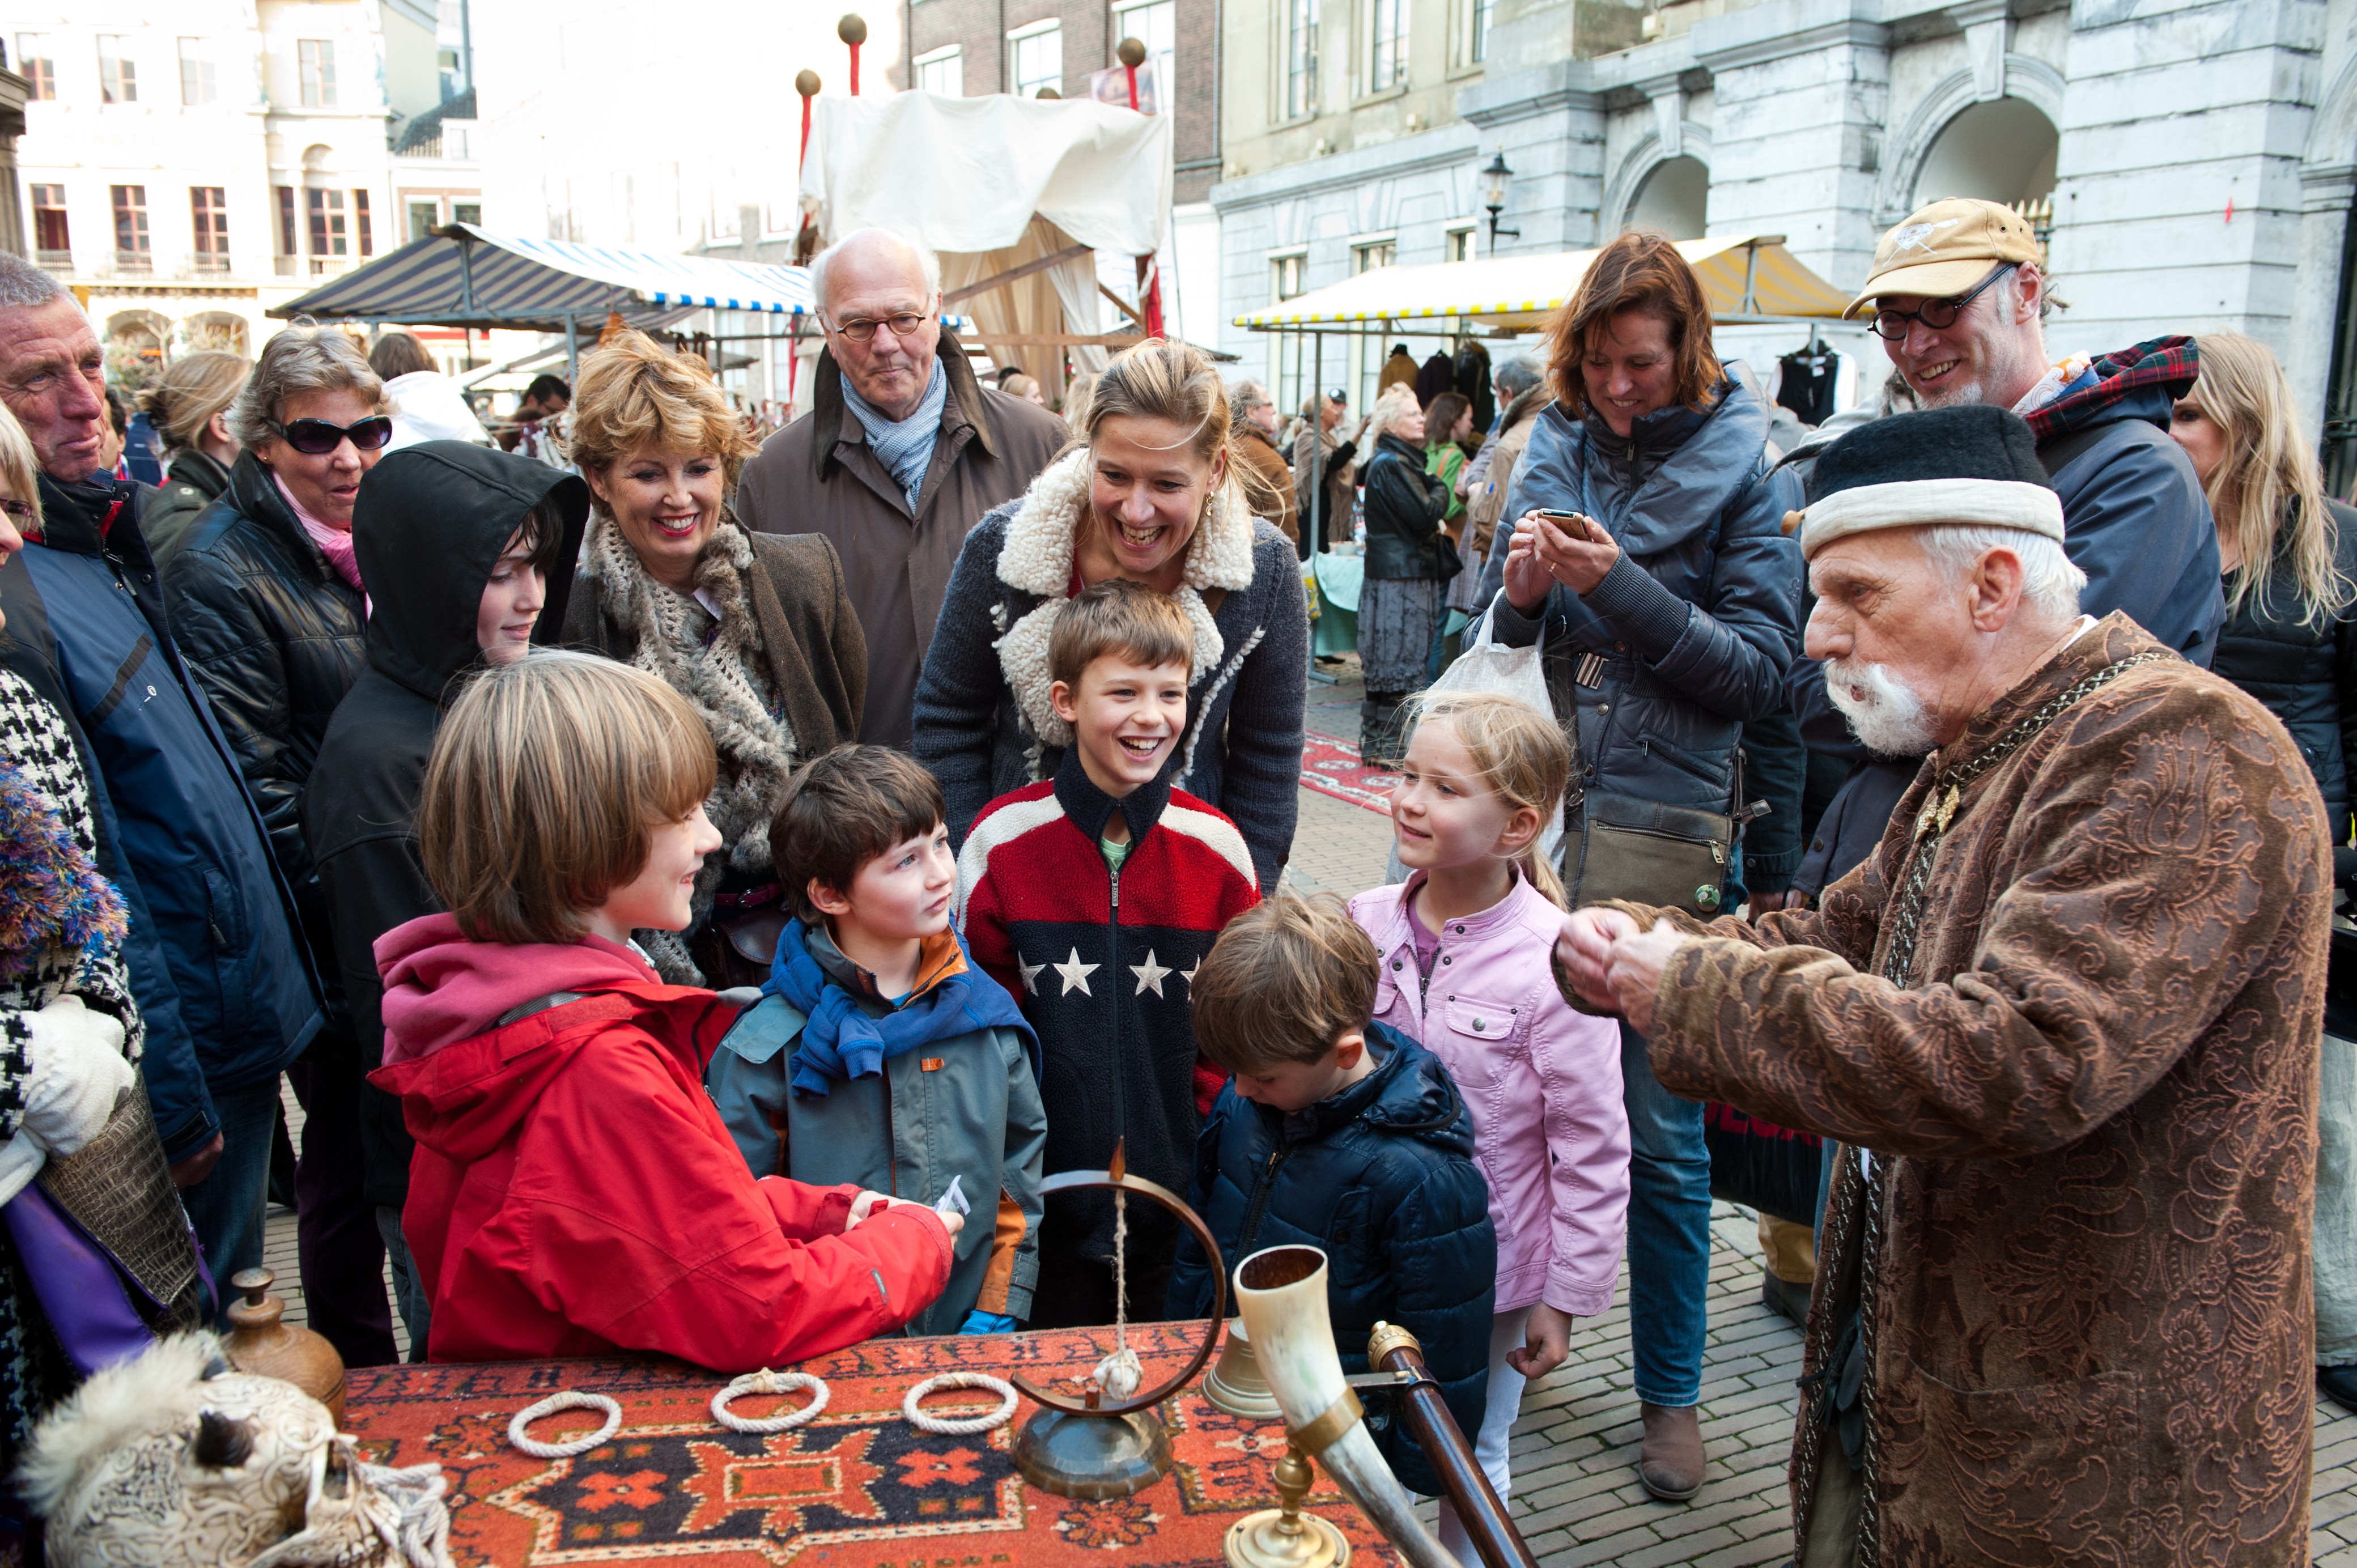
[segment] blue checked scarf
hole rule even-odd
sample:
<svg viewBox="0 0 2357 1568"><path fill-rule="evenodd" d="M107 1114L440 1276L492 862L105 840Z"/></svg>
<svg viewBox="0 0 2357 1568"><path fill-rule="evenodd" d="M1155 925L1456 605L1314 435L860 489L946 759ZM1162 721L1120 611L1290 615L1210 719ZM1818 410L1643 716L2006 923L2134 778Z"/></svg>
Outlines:
<svg viewBox="0 0 2357 1568"><path fill-rule="evenodd" d="M859 397L847 375L841 380L845 401L861 424L875 456L900 486L912 513L930 462L945 404L947 383L945 370L937 356L930 381L919 405L908 419L896 423Z"/></svg>

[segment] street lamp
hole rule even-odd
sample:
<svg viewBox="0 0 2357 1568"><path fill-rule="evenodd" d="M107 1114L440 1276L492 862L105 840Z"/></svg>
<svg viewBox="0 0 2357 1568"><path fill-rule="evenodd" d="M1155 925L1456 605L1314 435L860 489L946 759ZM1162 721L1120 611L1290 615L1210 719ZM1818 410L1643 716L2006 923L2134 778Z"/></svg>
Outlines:
<svg viewBox="0 0 2357 1568"><path fill-rule="evenodd" d="M1501 235L1521 238L1519 229L1501 228L1499 219L1507 199L1507 183L1513 173L1504 161L1501 146L1489 166L1481 172L1485 182L1485 206L1488 212L1491 247L1493 252Z"/></svg>

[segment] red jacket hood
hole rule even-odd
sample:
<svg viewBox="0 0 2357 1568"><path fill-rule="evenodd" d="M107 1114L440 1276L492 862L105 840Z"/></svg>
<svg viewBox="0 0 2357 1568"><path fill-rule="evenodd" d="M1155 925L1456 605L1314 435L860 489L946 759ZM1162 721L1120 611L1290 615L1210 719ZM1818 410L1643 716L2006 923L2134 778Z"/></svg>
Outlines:
<svg viewBox="0 0 2357 1568"><path fill-rule="evenodd" d="M630 949L591 934L571 944L513 944L469 940L446 912L408 921L379 938L372 950L383 982L384 1065L388 1067L425 1056L490 1031L511 1008L554 993L605 991L619 986L661 986L659 974Z"/></svg>

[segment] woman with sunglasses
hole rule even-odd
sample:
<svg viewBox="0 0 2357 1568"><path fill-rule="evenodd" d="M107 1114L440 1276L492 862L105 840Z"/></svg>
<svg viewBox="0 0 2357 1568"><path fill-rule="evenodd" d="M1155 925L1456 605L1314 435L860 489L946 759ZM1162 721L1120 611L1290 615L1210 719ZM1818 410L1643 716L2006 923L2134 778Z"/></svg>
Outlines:
<svg viewBox="0 0 2357 1568"><path fill-rule="evenodd" d="M350 542L354 500L393 433L381 381L352 339L337 328L292 326L270 339L229 417L229 433L242 446L224 492L193 526L163 573L174 639L198 678L264 820L279 867L290 886L328 993L328 1027L288 1072L307 1115L296 1177L298 1255L311 1323L352 1367L391 1364L396 1358L373 1208L363 1197L360 1157L360 1054L335 973L328 914L299 822L299 801L332 714L361 670L367 601Z"/></svg>

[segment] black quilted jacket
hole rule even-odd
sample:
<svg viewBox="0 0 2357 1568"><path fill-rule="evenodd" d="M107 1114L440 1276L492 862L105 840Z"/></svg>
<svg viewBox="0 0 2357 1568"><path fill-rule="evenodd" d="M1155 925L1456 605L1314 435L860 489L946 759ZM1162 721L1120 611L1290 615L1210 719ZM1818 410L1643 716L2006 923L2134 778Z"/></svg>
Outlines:
<svg viewBox="0 0 2357 1568"><path fill-rule="evenodd" d="M295 518L264 467L249 452L232 467L228 488L194 523L163 573L170 621L180 652L196 675L265 822L273 852L295 894L306 937L329 982L332 1012L341 1012L326 910L300 825L298 804L332 714L362 666L363 604L361 595L337 575Z"/></svg>

